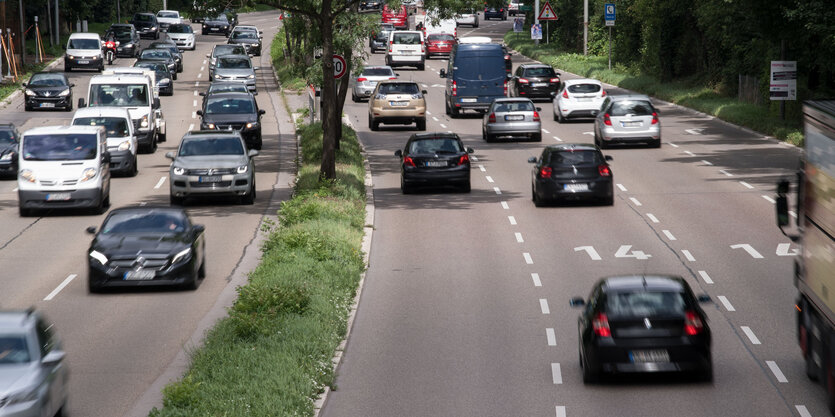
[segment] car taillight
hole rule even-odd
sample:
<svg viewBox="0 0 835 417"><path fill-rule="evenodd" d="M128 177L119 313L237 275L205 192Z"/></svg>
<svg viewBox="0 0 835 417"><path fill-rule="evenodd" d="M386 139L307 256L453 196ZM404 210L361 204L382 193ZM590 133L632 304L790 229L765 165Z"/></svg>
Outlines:
<svg viewBox="0 0 835 417"><path fill-rule="evenodd" d="M542 178L551 178L552 174L552 168L548 167L541 167L539 171L539 177Z"/></svg>
<svg viewBox="0 0 835 417"><path fill-rule="evenodd" d="M389 44L389 51L391 54L392 50L392 47L393 41L390 41Z"/></svg>
<svg viewBox="0 0 835 417"><path fill-rule="evenodd" d="M520 78L518 79L519 83L525 84L529 83L529 80L528 80L524 78Z"/></svg>
<svg viewBox="0 0 835 417"><path fill-rule="evenodd" d="M608 165L604 164L602 164L598 166L599 174L600 176L604 176L606 177L611 176L611 171Z"/></svg>
<svg viewBox="0 0 835 417"><path fill-rule="evenodd" d="M612 123L610 117L608 113L605 113L603 117L604 121L604 124L608 126L612 126Z"/></svg>
<svg viewBox="0 0 835 417"><path fill-rule="evenodd" d="M593 323L593 329L596 335L602 337L611 337L612 335L609 325L607 316L602 313L598 313L594 318Z"/></svg>
<svg viewBox="0 0 835 417"><path fill-rule="evenodd" d="M507 96L508 92L507 81L506 79L504 82L503 89L504 87L504 95Z"/></svg>
<svg viewBox="0 0 835 417"><path fill-rule="evenodd" d="M468 154L464 154L459 158L458 165L463 165L469 163L469 158Z"/></svg>
<svg viewBox="0 0 835 417"><path fill-rule="evenodd" d="M563 90L565 91L563 92L562 97L567 99L569 98L567 90Z"/></svg>
<svg viewBox="0 0 835 417"><path fill-rule="evenodd" d="M701 319L698 314L693 311L685 311L685 320L684 329L686 334L692 336L696 335L702 332L704 327Z"/></svg>
<svg viewBox="0 0 835 417"><path fill-rule="evenodd" d="M536 111L534 111L533 114L533 121L537 122L540 121L540 116L538 112Z"/></svg>
<svg viewBox="0 0 835 417"><path fill-rule="evenodd" d="M495 113L491 113L488 117L488 122L491 123L495 123L496 121L496 117Z"/></svg>
<svg viewBox="0 0 835 417"><path fill-rule="evenodd" d="M365 77L361 77L357 79L357 82L362 82L367 81L367 78Z"/></svg>
<svg viewBox="0 0 835 417"><path fill-rule="evenodd" d="M389 80L395 80L398 78L394 77L390 77Z"/></svg>
<svg viewBox="0 0 835 417"><path fill-rule="evenodd" d="M452 86L452 96L457 96L457 85L456 81L453 81Z"/></svg>
<svg viewBox="0 0 835 417"><path fill-rule="evenodd" d="M602 90L601 98L602 97L606 97L607 94L605 90Z"/></svg>
<svg viewBox="0 0 835 417"><path fill-rule="evenodd" d="M651 124L657 124L659 122L656 111L652 113L653 118L651 122Z"/></svg>
<svg viewBox="0 0 835 417"><path fill-rule="evenodd" d="M550 81L550 83L559 83L560 81L560 79L558 78L551 78Z"/></svg>
<svg viewBox="0 0 835 417"><path fill-rule="evenodd" d="M403 163L405 165L413 167L417 167L416 166L412 158L408 156L404 156Z"/></svg>

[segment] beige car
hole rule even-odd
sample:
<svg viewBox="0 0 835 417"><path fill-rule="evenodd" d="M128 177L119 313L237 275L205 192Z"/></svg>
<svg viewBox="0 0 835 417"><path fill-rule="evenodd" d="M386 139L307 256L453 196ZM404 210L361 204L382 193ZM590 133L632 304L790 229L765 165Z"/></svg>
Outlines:
<svg viewBox="0 0 835 417"><path fill-rule="evenodd" d="M425 98L426 90L421 90L416 82L392 80L379 82L369 100L368 122L370 130L375 131L379 130L380 123L393 124L416 124L417 130L426 131L426 103Z"/></svg>

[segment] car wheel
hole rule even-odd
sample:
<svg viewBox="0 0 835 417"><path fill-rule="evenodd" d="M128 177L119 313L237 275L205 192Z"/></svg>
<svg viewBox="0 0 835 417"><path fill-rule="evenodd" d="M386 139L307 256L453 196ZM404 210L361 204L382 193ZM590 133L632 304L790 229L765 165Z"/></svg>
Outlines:
<svg viewBox="0 0 835 417"><path fill-rule="evenodd" d="M417 130L421 131L425 131L426 129L426 120L424 119L420 120L417 120L416 122L416 126Z"/></svg>
<svg viewBox="0 0 835 417"><path fill-rule="evenodd" d="M652 148L660 148L661 146L661 139L659 139L649 142L649 147Z"/></svg>
<svg viewBox="0 0 835 417"><path fill-rule="evenodd" d="M70 98L68 106L65 109L65 111L70 112L73 110L72 98L71 100Z"/></svg>
<svg viewBox="0 0 835 417"><path fill-rule="evenodd" d="M561 112L561 109L557 108L557 112L556 113L555 118L558 123L563 123L565 122L565 118L563 116Z"/></svg>
<svg viewBox="0 0 835 417"><path fill-rule="evenodd" d="M354 101L355 103L359 101L357 96L356 95L352 93L351 98L353 103Z"/></svg>
<svg viewBox="0 0 835 417"><path fill-rule="evenodd" d="M178 76L177 75L176 69L175 71L172 75L172 79L175 80L177 80Z"/></svg>
<svg viewBox="0 0 835 417"><path fill-rule="evenodd" d="M423 71L425 68L425 64L419 64L417 67L418 70Z"/></svg>
<svg viewBox="0 0 835 417"><path fill-rule="evenodd" d="M542 134L540 133L536 133L538 134L534 134L531 136L531 140L537 142L541 142L542 140Z"/></svg>
<svg viewBox="0 0 835 417"><path fill-rule="evenodd" d="M132 168L130 172L129 176L134 177L138 174L138 158L135 154L133 160L132 164Z"/></svg>
<svg viewBox="0 0 835 417"><path fill-rule="evenodd" d="M468 181L468 182L461 187L461 191L464 193L470 193L471 191L471 182Z"/></svg>
<svg viewBox="0 0 835 417"><path fill-rule="evenodd" d="M183 206L185 198L183 197L178 197L172 194L170 196L170 205L173 206Z"/></svg>
<svg viewBox="0 0 835 417"><path fill-rule="evenodd" d="M106 212L107 208L109 205L109 196L105 197L103 194L101 197L100 195L100 200L99 204L95 207L95 213L98 214L102 214Z"/></svg>
<svg viewBox="0 0 835 417"><path fill-rule="evenodd" d="M262 136L261 132L259 132L256 137L255 141L253 145L253 148L257 150L261 150L262 148L263 143L262 142Z"/></svg>
<svg viewBox="0 0 835 417"><path fill-rule="evenodd" d="M90 278L88 278L88 292L91 293L100 293L102 290L102 286L101 286L97 284Z"/></svg>
<svg viewBox="0 0 835 417"><path fill-rule="evenodd" d="M459 115L459 109L453 106L450 106L450 114L451 118L457 118Z"/></svg>
<svg viewBox="0 0 835 417"><path fill-rule="evenodd" d="M408 186L405 182L404 178L403 177L401 173L401 190L403 194L411 194L412 192L412 187Z"/></svg>
<svg viewBox="0 0 835 417"><path fill-rule="evenodd" d="M599 373L591 369L591 368L586 362L584 357L581 351L580 356L580 364L582 369L583 383L586 384L593 384L599 382L600 377Z"/></svg>
<svg viewBox="0 0 835 417"><path fill-rule="evenodd" d="M241 203L245 205L253 205L256 198L256 191L254 178L251 184L250 191L241 198Z"/></svg>
<svg viewBox="0 0 835 417"><path fill-rule="evenodd" d="M29 217L33 215L33 213L32 209L25 208L21 206L19 206L19 213L20 217Z"/></svg>
<svg viewBox="0 0 835 417"><path fill-rule="evenodd" d="M72 69L71 66L65 64L64 68L64 72L71 72Z"/></svg>
<svg viewBox="0 0 835 417"><path fill-rule="evenodd" d="M189 281L183 284L183 288L187 290L192 290L190 291L196 290L199 286L201 282L201 281L198 276L199 276L199 272L195 274L194 274Z"/></svg>
<svg viewBox="0 0 835 417"><path fill-rule="evenodd" d="M29 106L26 106L25 104L24 109L26 111L32 111L33 108Z"/></svg>
<svg viewBox="0 0 835 417"><path fill-rule="evenodd" d="M714 378L713 368L712 361L709 361L708 365L699 372L698 377L700 381L709 383L713 382Z"/></svg>
<svg viewBox="0 0 835 417"><path fill-rule="evenodd" d="M543 202L542 200L536 193L534 186L532 184L531 190L532 196L532 200L535 206L535 207L539 207L543 206Z"/></svg>
<svg viewBox="0 0 835 417"><path fill-rule="evenodd" d="M450 115L451 114L449 102L448 102L445 97L444 103L445 105L445 113L446 115Z"/></svg>
<svg viewBox="0 0 835 417"><path fill-rule="evenodd" d="M371 131L375 131L379 130L379 122L375 121L369 114L368 118L368 122L369 128Z"/></svg>

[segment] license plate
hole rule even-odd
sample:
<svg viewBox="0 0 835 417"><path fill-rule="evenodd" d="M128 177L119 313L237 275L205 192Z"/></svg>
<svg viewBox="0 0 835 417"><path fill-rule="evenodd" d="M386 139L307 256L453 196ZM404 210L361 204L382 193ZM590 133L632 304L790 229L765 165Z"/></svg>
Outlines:
<svg viewBox="0 0 835 417"><path fill-rule="evenodd" d="M38 106L45 108L51 108L55 107L55 104L53 103L40 103L40 105Z"/></svg>
<svg viewBox="0 0 835 417"><path fill-rule="evenodd" d="M642 123L640 122L621 122L622 127L636 127L641 126Z"/></svg>
<svg viewBox="0 0 835 417"><path fill-rule="evenodd" d="M564 190L567 191L575 192L582 191L588 191L588 184L584 183L577 183L575 184L564 184Z"/></svg>
<svg viewBox="0 0 835 417"><path fill-rule="evenodd" d="M477 99L475 98L463 98L462 97L461 102L468 103L472 103L477 101Z"/></svg>
<svg viewBox="0 0 835 417"><path fill-rule="evenodd" d="M378 82L376 81L368 81L369 85L373 87L377 85Z"/></svg>
<svg viewBox="0 0 835 417"><path fill-rule="evenodd" d="M152 280L155 276L155 270L137 269L139 270L130 270L126 272L123 277L124 280Z"/></svg>
<svg viewBox="0 0 835 417"><path fill-rule="evenodd" d="M425 166L430 167L445 167L447 166L447 162L445 161L427 161L426 163L425 161Z"/></svg>
<svg viewBox="0 0 835 417"><path fill-rule="evenodd" d="M394 107L403 107L408 106L409 102L407 101L390 101L390 105Z"/></svg>
<svg viewBox="0 0 835 417"><path fill-rule="evenodd" d="M71 198L71 194L69 193L50 193L46 195L46 201L63 201L70 200Z"/></svg>
<svg viewBox="0 0 835 417"><path fill-rule="evenodd" d="M590 102L594 99L592 98L577 98L576 100L579 102Z"/></svg>
<svg viewBox="0 0 835 417"><path fill-rule="evenodd" d="M221 182L222 180L222 176L203 176L199 177L199 182L202 183L208 183Z"/></svg>
<svg viewBox="0 0 835 417"><path fill-rule="evenodd" d="M543 87L548 86L548 83L544 83L545 82L541 83L532 83L531 86L534 87Z"/></svg>
<svg viewBox="0 0 835 417"><path fill-rule="evenodd" d="M519 121L524 120L524 115L505 115L504 119L507 121Z"/></svg>
<svg viewBox="0 0 835 417"><path fill-rule="evenodd" d="M210 30L215 31L219 30L219 28L210 28Z"/></svg>
<svg viewBox="0 0 835 417"><path fill-rule="evenodd" d="M88 60L79 60L78 63L81 64L89 64L90 61Z"/></svg>
<svg viewBox="0 0 835 417"><path fill-rule="evenodd" d="M659 362L669 362L670 360L668 351L663 349L659 349L657 350L636 350L630 352L630 357L632 362L636 363Z"/></svg>

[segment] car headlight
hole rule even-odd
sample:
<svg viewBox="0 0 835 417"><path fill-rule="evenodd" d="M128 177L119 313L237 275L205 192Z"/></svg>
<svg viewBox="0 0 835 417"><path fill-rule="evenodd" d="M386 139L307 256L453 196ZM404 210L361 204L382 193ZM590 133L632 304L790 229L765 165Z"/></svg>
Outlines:
<svg viewBox="0 0 835 417"><path fill-rule="evenodd" d="M208 27L207 24L204 23L202 26L204 28Z"/></svg>
<svg viewBox="0 0 835 417"><path fill-rule="evenodd" d="M178 175L184 175L185 173L185 169L181 167L173 167L172 170L173 174Z"/></svg>
<svg viewBox="0 0 835 417"><path fill-rule="evenodd" d="M251 74L246 78L250 79L254 79L255 77L255 75L253 74Z"/></svg>
<svg viewBox="0 0 835 417"><path fill-rule="evenodd" d="M214 129L216 128L215 124L211 123L208 123L207 126L208 129Z"/></svg>
<svg viewBox="0 0 835 417"><path fill-rule="evenodd" d="M97 173L97 169L90 167L92 168L86 168L82 173L81 182L87 181L95 177Z"/></svg>
<svg viewBox="0 0 835 417"><path fill-rule="evenodd" d="M223 28L226 29L229 27L226 25L224 25Z"/></svg>
<svg viewBox="0 0 835 417"><path fill-rule="evenodd" d="M7 405L11 405L29 402L36 401L38 398L38 386L31 387L27 387L26 389L13 393L8 396L8 400Z"/></svg>
<svg viewBox="0 0 835 417"><path fill-rule="evenodd" d="M247 129L251 129L251 128L259 126L257 122L250 122L245 125Z"/></svg>
<svg viewBox="0 0 835 417"><path fill-rule="evenodd" d="M150 126L149 125L148 115L144 115L141 120L140 125L140 127L146 128Z"/></svg>
<svg viewBox="0 0 835 417"><path fill-rule="evenodd" d="M33 183L37 180L36 179L33 172L28 169L24 169L19 172L19 177L29 182Z"/></svg>
<svg viewBox="0 0 835 417"><path fill-rule="evenodd" d="M131 148L131 143L129 140L125 140L127 141L124 141L119 144L117 149L120 151L124 151L132 149Z"/></svg>
<svg viewBox="0 0 835 417"><path fill-rule="evenodd" d="M151 27L150 30L155 30L158 28L155 26L153 27Z"/></svg>
<svg viewBox="0 0 835 417"><path fill-rule="evenodd" d="M166 84L170 83L171 80L168 78L164 78L160 80L160 84Z"/></svg>
<svg viewBox="0 0 835 417"><path fill-rule="evenodd" d="M219 74L215 74L215 79L222 79L222 76Z"/></svg>
<svg viewBox="0 0 835 417"><path fill-rule="evenodd" d="M9 152L9 153L4 154L1 156L0 157L0 161L7 161L12 160L14 156L15 156L13 152Z"/></svg>
<svg viewBox="0 0 835 417"><path fill-rule="evenodd" d="M174 264L186 259L190 256L192 251L190 247L177 253L172 259L171 263Z"/></svg>
<svg viewBox="0 0 835 417"><path fill-rule="evenodd" d="M239 174L243 174L247 172L248 170L248 166L246 165L241 166L237 167L237 173Z"/></svg>
<svg viewBox="0 0 835 417"><path fill-rule="evenodd" d="M29 89L25 89L25 94L28 96L35 96L36 94L35 92Z"/></svg>
<svg viewBox="0 0 835 417"><path fill-rule="evenodd" d="M70 95L70 89L67 89L62 91L57 95L63 97Z"/></svg>
<svg viewBox="0 0 835 417"><path fill-rule="evenodd" d="M92 250L89 254L90 258L94 259L98 261L103 265L106 265L108 261L108 258L103 254L102 253L95 250Z"/></svg>

